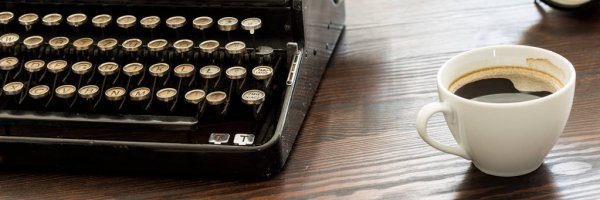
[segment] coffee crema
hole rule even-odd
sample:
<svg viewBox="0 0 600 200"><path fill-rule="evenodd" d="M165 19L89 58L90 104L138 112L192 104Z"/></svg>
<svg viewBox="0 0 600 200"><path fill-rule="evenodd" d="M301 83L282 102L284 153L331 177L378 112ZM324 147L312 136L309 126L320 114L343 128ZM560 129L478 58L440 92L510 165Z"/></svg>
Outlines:
<svg viewBox="0 0 600 200"><path fill-rule="evenodd" d="M494 66L471 72L460 77L451 84L448 89L453 93L464 98L476 101L492 103L507 103L527 101L543 97L551 94L557 91L565 85L560 80L545 72L530 68L514 66Z"/></svg>

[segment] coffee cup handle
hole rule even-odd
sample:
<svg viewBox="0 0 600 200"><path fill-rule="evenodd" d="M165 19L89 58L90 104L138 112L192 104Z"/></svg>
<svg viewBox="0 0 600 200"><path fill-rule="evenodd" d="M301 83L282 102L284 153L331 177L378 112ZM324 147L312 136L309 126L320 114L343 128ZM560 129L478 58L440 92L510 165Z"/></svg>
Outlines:
<svg viewBox="0 0 600 200"><path fill-rule="evenodd" d="M435 103L430 103L424 106L419 112L417 116L416 124L417 130L421 138L427 143L431 146L443 152L459 156L469 160L471 160L470 156L466 152L463 147L459 146L453 147L442 144L434 140L428 135L427 130L427 124L432 115L438 112L441 112L447 115L453 116L451 107L447 104L443 102L433 102Z"/></svg>

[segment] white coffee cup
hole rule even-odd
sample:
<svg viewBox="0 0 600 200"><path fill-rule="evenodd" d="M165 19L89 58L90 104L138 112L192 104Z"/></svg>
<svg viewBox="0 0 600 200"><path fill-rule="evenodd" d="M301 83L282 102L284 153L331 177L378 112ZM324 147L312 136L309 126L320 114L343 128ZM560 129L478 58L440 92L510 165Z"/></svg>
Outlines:
<svg viewBox="0 0 600 200"><path fill-rule="evenodd" d="M423 140L433 147L441 151L459 156L472 161L477 168L488 174L499 176L516 176L526 174L533 171L539 167L562 133L569 116L574 95L576 74L574 67L569 61L560 55L551 51L535 47L516 45L501 45L475 49L460 54L452 58L441 67L437 75L437 85L440 102L431 103L423 107L418 114L416 122L417 130ZM470 72L494 66L516 66L530 68L548 73L563 83L563 87L548 96L528 101L508 103L489 103L470 100L458 96L449 91L450 84L457 79ZM449 128L458 146L450 146L444 145L432 139L427 132L427 123L430 117L437 112L442 112ZM533 60L548 60L550 65L543 65L527 62Z"/></svg>

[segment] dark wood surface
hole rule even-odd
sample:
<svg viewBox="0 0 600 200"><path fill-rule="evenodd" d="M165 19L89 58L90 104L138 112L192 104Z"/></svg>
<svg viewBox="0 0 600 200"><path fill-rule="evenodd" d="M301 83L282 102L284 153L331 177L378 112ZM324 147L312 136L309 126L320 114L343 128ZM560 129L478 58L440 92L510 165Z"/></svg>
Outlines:
<svg viewBox="0 0 600 200"><path fill-rule="evenodd" d="M232 198L405 199L475 199L484 198L581 199L600 199L600 82L600 12L587 16L575 16L552 10L546 6L537 7L532 0L466 0L458 1L436 0L347 0L347 27L331 63L325 75L285 170L271 179L262 181L217 180L203 180L169 177L153 177L138 175L77 174L65 172L17 171L0 171L0 199L46 199L69 198L82 199L105 198L128 199ZM498 44L525 44L549 49L565 56L576 66L578 77L574 107L565 131L541 168L528 175L511 178L502 178L486 175L474 168L469 161L437 151L421 140L415 130L415 114L423 105L437 100L434 75L442 63L458 53L473 48ZM429 129L435 138L449 145L453 141L442 117L437 114L430 122Z"/></svg>

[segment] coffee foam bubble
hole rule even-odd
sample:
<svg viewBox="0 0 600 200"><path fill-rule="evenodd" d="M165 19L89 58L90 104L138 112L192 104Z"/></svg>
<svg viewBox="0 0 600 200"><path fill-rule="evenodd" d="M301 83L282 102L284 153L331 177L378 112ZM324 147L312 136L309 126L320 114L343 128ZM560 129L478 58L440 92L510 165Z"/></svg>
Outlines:
<svg viewBox="0 0 600 200"><path fill-rule="evenodd" d="M485 79L494 78L504 78L509 80L512 82L516 89L522 92L527 92L546 91L554 93L565 85L560 80L549 74L535 69L523 67L511 66L495 66L493 67L484 68L464 75L453 82L448 89L453 93L457 91L460 88L469 83Z"/></svg>

